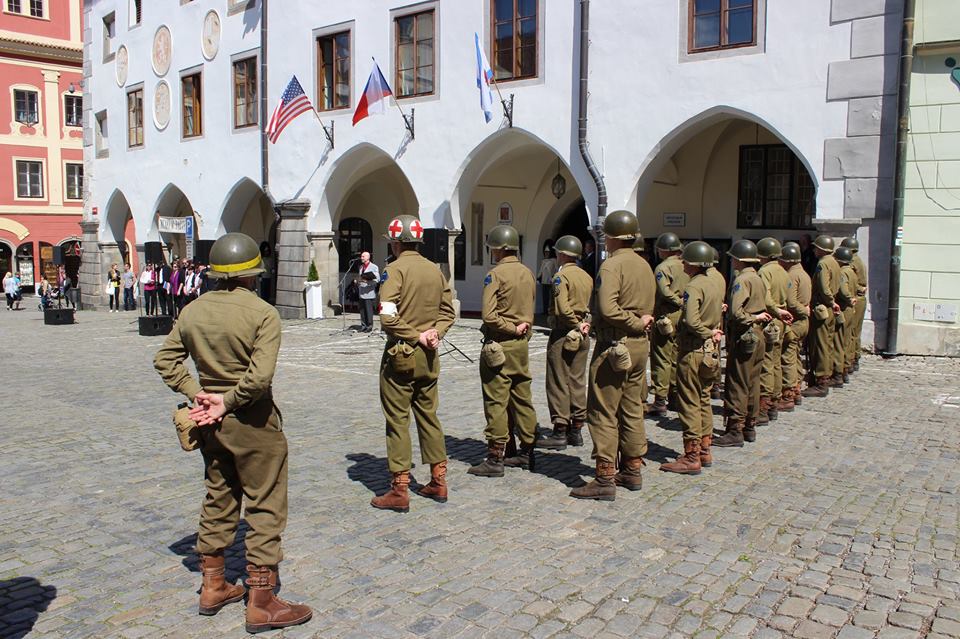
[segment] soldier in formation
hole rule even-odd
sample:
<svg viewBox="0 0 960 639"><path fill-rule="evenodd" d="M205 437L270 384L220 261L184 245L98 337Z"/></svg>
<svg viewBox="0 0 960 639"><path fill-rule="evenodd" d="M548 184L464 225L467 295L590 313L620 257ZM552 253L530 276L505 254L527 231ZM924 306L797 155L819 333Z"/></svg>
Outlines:
<svg viewBox="0 0 960 639"><path fill-rule="evenodd" d="M655 416L667 415L668 399L675 399L678 335L677 328L680 320L683 294L689 278L686 274L680 255L683 247L679 238L676 234L668 232L660 235L657 239L655 245L660 262L655 269L656 289L654 312L655 320L655 329L652 333L651 346L651 377L655 400L649 412Z"/></svg>
<svg viewBox="0 0 960 639"><path fill-rule="evenodd" d="M782 366L783 337L786 327L792 323L793 317L787 307L788 275L777 259L781 256L782 248L778 240L768 237L760 240L757 245L761 266L758 272L766 287L765 307L767 312L772 318L764 328L765 340L760 382L760 409L757 424L765 424L776 419L780 408L783 385Z"/></svg>

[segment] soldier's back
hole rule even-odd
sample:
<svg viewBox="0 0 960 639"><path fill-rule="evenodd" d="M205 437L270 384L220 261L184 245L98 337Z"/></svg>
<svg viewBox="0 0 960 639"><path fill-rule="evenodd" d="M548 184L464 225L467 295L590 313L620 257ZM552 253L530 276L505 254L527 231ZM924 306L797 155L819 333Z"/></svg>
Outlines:
<svg viewBox="0 0 960 639"><path fill-rule="evenodd" d="M655 301L655 279L653 271L647 261L630 249L619 249L601 265L600 277L614 277L618 279L620 284L618 298L619 307L627 311L631 311L639 315L652 314Z"/></svg>
<svg viewBox="0 0 960 639"><path fill-rule="evenodd" d="M425 258L416 251L405 251L393 262L384 269L383 286L389 289L399 287L399 298L396 302L397 312L403 320L421 332L433 326L440 315L446 283L443 274L437 265Z"/></svg>

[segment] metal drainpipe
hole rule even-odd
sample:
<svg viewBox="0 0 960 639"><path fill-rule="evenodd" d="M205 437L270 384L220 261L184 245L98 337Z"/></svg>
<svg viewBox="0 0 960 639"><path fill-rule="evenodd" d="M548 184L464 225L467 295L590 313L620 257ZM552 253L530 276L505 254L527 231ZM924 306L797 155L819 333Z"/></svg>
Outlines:
<svg viewBox="0 0 960 639"><path fill-rule="evenodd" d="M898 352L898 340L901 270L901 231L904 222L905 190L908 135L909 137L909 101L911 77L913 62L915 0L905 0L904 7L900 65L899 69L900 79L898 101L898 124L896 142L896 161L894 211L891 231L887 326L886 348L881 355L886 358L895 357Z"/></svg>
<svg viewBox="0 0 960 639"><path fill-rule="evenodd" d="M261 0L260 50L260 121L261 133L260 137L261 153L261 174L262 188L272 202L269 189L268 138L266 131L268 108L268 89L267 78L268 64L267 57L268 15L268 0Z"/></svg>
<svg viewBox="0 0 960 639"><path fill-rule="evenodd" d="M597 247L595 253L596 265L595 272L598 271L605 249L605 244L602 228L603 221L606 215L607 205L607 194L603 177L595 163L589 151L587 137L588 74L589 68L588 54L589 46L589 0L580 0L580 16L581 20L580 39L580 58L579 117L578 140L580 153L587 168L596 185L598 195L597 210L597 223L594 227Z"/></svg>

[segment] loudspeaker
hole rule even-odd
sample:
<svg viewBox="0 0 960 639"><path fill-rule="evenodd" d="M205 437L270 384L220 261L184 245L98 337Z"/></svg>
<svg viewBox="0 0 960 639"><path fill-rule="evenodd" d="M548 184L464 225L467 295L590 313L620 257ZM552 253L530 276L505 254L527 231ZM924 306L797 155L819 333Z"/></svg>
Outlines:
<svg viewBox="0 0 960 639"><path fill-rule="evenodd" d="M53 263L56 265L63 265L65 262L65 252L62 246L52 246L53 252Z"/></svg>
<svg viewBox="0 0 960 639"><path fill-rule="evenodd" d="M150 336L167 335L172 331L173 321L172 316L166 315L161 315L157 316L142 316L138 318L139 324L139 334L142 336Z"/></svg>
<svg viewBox="0 0 960 639"><path fill-rule="evenodd" d="M424 241L422 246L421 253L427 259L436 263L447 263L449 250L448 243L448 231L444 228L429 228L424 230Z"/></svg>
<svg viewBox="0 0 960 639"><path fill-rule="evenodd" d="M210 251L215 240L196 240L194 248L194 263L209 265L209 259Z"/></svg>
<svg viewBox="0 0 960 639"><path fill-rule="evenodd" d="M75 324L75 309L71 308L50 308L44 310L44 324L49 325L60 325Z"/></svg>
<svg viewBox="0 0 960 639"><path fill-rule="evenodd" d="M146 242L144 245L145 257L146 263L157 264L165 263L165 259L163 253L162 244L159 242Z"/></svg>

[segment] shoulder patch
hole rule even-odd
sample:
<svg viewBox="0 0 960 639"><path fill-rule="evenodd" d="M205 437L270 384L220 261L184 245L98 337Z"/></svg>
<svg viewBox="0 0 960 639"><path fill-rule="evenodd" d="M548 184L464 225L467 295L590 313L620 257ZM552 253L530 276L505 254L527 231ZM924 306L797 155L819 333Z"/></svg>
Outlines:
<svg viewBox="0 0 960 639"><path fill-rule="evenodd" d="M388 270L386 269L385 268L381 276L381 282L383 282L387 281L388 277Z"/></svg>
<svg viewBox="0 0 960 639"><path fill-rule="evenodd" d="M558 276L554 279L553 284L556 285L560 285L562 282L560 276Z"/></svg>
<svg viewBox="0 0 960 639"><path fill-rule="evenodd" d="M689 298L689 294L688 292L684 292L683 297L683 301L686 302Z"/></svg>
<svg viewBox="0 0 960 639"><path fill-rule="evenodd" d="M741 284L740 283L736 283L733 288L733 292L737 292L740 290L741 286Z"/></svg>
<svg viewBox="0 0 960 639"><path fill-rule="evenodd" d="M484 280L484 286L489 285L492 281L492 276L491 274L487 274Z"/></svg>
<svg viewBox="0 0 960 639"><path fill-rule="evenodd" d="M787 289L792 288L793 282L791 281L790 280L787 284Z"/></svg>
<svg viewBox="0 0 960 639"><path fill-rule="evenodd" d="M656 274L656 280L660 281L663 277L663 273L662 271L658 271Z"/></svg>
<svg viewBox="0 0 960 639"><path fill-rule="evenodd" d="M822 268L822 264L819 264L819 262L815 270L816 274L817 273L821 272Z"/></svg>

